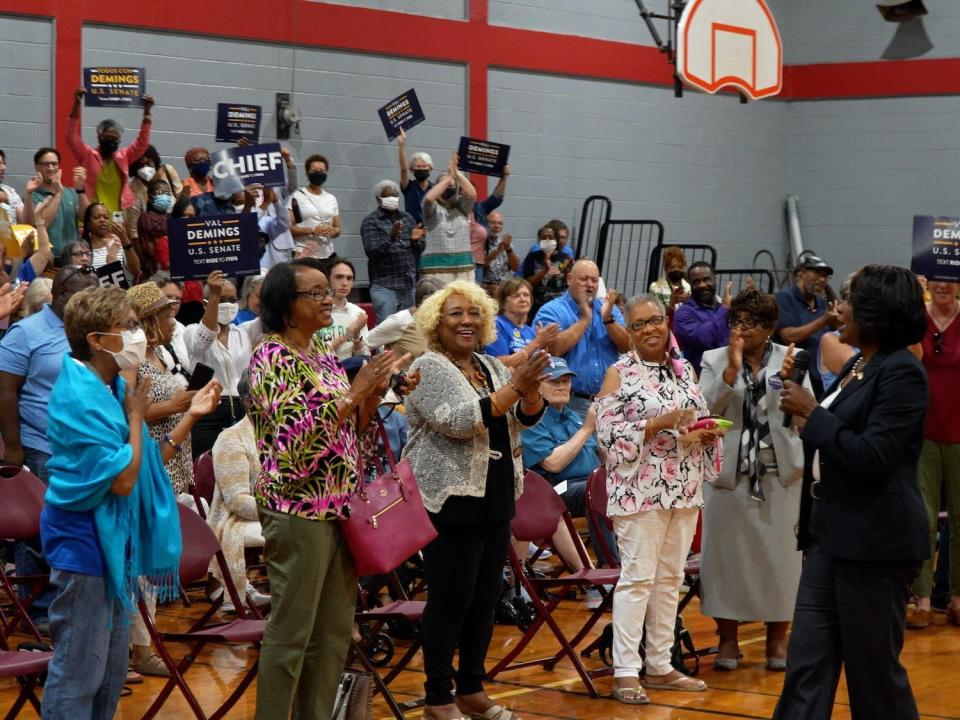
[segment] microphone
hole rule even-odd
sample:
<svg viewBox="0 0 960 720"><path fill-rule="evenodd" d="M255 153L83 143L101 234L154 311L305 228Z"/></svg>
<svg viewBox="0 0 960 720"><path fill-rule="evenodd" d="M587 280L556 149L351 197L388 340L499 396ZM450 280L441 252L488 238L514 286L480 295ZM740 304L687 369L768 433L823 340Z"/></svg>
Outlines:
<svg viewBox="0 0 960 720"><path fill-rule="evenodd" d="M792 375L789 379L798 385L802 384L808 372L811 360L811 355L806 351L800 348L794 356L794 363ZM783 420L783 428L790 428L793 418L792 414L785 413Z"/></svg>

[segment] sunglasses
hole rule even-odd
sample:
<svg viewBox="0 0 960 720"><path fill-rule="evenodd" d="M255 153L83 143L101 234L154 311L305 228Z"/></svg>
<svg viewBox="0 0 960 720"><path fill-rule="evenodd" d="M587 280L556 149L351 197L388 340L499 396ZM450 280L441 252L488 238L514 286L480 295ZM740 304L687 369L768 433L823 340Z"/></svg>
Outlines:
<svg viewBox="0 0 960 720"><path fill-rule="evenodd" d="M941 354L943 351L943 332L939 330L933 333L934 347L934 354Z"/></svg>

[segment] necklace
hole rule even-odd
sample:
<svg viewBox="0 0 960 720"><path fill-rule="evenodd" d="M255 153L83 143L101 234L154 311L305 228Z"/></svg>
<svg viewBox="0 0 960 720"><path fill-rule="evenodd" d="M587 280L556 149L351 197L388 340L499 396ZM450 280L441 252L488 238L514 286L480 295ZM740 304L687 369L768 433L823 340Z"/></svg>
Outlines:
<svg viewBox="0 0 960 720"><path fill-rule="evenodd" d="M940 331L944 331L950 325L960 312L960 302L955 302L953 311L949 315L949 316L942 320L934 314L932 304L930 308L929 314Z"/></svg>
<svg viewBox="0 0 960 720"><path fill-rule="evenodd" d="M863 355L861 355L856 362L852 368L850 373L852 377L858 381L862 381L863 375L862 369L865 364Z"/></svg>
<svg viewBox="0 0 960 720"><path fill-rule="evenodd" d="M470 370L465 369L462 365L447 352L443 350L443 354L457 367L471 385L478 393L482 390L488 390L487 386L486 377L480 365L475 356L471 352L470 363Z"/></svg>

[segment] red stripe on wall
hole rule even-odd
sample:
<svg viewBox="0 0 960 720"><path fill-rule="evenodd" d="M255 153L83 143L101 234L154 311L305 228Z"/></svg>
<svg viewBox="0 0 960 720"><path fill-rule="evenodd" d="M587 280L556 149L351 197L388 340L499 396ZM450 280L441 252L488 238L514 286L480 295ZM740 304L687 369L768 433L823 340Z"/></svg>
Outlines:
<svg viewBox="0 0 960 720"><path fill-rule="evenodd" d="M874 97L899 97L960 94L960 58L930 59L785 66L785 97L790 100L843 99Z"/></svg>

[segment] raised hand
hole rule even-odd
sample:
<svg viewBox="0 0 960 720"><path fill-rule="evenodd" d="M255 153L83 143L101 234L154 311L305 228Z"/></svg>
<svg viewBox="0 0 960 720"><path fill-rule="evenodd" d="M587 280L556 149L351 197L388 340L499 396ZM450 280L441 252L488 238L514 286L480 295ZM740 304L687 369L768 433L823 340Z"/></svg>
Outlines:
<svg viewBox="0 0 960 720"><path fill-rule="evenodd" d="M728 367L734 372L739 373L743 366L743 355L744 339L739 328L731 330L728 348Z"/></svg>
<svg viewBox="0 0 960 720"><path fill-rule="evenodd" d="M14 290L9 283L4 284L0 289L0 320L9 317L17 311L24 299L29 283L23 282Z"/></svg>
<svg viewBox="0 0 960 720"><path fill-rule="evenodd" d="M180 389L175 392L168 402L174 413L185 413L191 407L191 402L197 391L192 391L184 389Z"/></svg>
<svg viewBox="0 0 960 720"><path fill-rule="evenodd" d="M132 423L134 420L141 421L145 418L147 412L153 403L150 397L149 393L152 383L152 377L148 376L144 376L137 381L135 386L131 383L127 384L125 399L125 408L128 420Z"/></svg>
<svg viewBox="0 0 960 720"><path fill-rule="evenodd" d="M794 365L795 343L790 343L780 369L780 377L785 380L792 377Z"/></svg>
<svg viewBox="0 0 960 720"><path fill-rule="evenodd" d="M150 114L153 107L155 103L155 98L151 95L143 95L143 113L145 116Z"/></svg>
<svg viewBox="0 0 960 720"><path fill-rule="evenodd" d="M216 410L219 404L222 388L218 381L214 379L198 391L191 393L192 396L187 411L191 416L197 418L208 415Z"/></svg>
<svg viewBox="0 0 960 720"><path fill-rule="evenodd" d="M539 384L546 377L545 372L549 364L549 354L541 349L533 353L528 361L518 365L513 368L511 380L521 391L525 395L539 389Z"/></svg>
<svg viewBox="0 0 960 720"><path fill-rule="evenodd" d="M403 128L400 128L399 133L396 137L396 141L399 146L405 146L406 140L407 139L406 134Z"/></svg>
<svg viewBox="0 0 960 720"><path fill-rule="evenodd" d="M417 241L425 237L426 231L421 222L415 226L415 227L411 229L411 241Z"/></svg>
<svg viewBox="0 0 960 720"><path fill-rule="evenodd" d="M729 308L732 302L733 298L733 281L728 281L725 286L724 295L723 293L722 303L725 307Z"/></svg>
<svg viewBox="0 0 960 720"><path fill-rule="evenodd" d="M391 349L374 357L360 368L351 385L352 390L357 400L361 402L375 392L385 388L389 382L396 359L396 355Z"/></svg>
<svg viewBox="0 0 960 720"><path fill-rule="evenodd" d="M206 283L209 289L209 294L211 295L216 294L218 298L222 291L223 285L225 280L225 276L223 272L219 270L213 270L208 276Z"/></svg>
<svg viewBox="0 0 960 720"><path fill-rule="evenodd" d="M38 175L35 175L29 178L25 186L26 193L31 194L42 186L43 182L42 178Z"/></svg>
<svg viewBox="0 0 960 720"><path fill-rule="evenodd" d="M558 323L551 323L547 325L538 324L535 329L535 339L529 344L534 346L534 350L539 349L543 349L548 352L560 331Z"/></svg>

